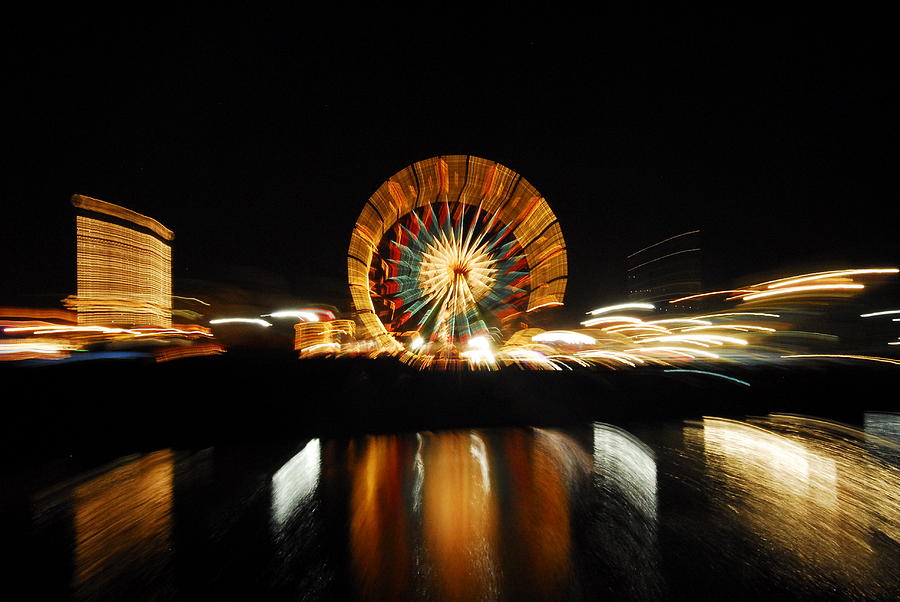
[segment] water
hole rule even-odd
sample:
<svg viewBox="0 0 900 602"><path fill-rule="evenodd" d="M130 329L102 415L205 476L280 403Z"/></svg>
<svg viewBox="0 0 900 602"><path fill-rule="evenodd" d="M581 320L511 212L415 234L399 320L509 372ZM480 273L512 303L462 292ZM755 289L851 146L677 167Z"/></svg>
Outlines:
<svg viewBox="0 0 900 602"><path fill-rule="evenodd" d="M27 581L32 598L115 599L322 599L537 600L717 598L821 598L896 599L900 591L900 414L868 413L857 426L792 415L637 424L584 423L565 428L501 428L361 436L349 439L303 439L288 446L234 445L202 449L163 449L125 457L90 469L65 461L46 466L42 478L18 481L4 491L4 510L17 559L6 566Z"/></svg>

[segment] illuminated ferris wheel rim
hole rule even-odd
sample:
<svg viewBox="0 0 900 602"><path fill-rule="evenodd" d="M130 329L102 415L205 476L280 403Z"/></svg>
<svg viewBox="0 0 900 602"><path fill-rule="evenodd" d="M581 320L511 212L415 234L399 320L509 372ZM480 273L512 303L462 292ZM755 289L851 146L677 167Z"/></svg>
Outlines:
<svg viewBox="0 0 900 602"><path fill-rule="evenodd" d="M381 185L366 202L353 230L348 253L348 274L353 307L366 333L374 338L391 339L388 330L376 313L370 288L369 271L385 236L404 218L420 209L442 205L446 207L467 206L477 209L475 215L485 215L511 231L525 257L529 278L526 312L562 304L567 278L566 248L559 223L543 196L522 176L497 162L469 155L443 155L416 162L399 171Z"/></svg>

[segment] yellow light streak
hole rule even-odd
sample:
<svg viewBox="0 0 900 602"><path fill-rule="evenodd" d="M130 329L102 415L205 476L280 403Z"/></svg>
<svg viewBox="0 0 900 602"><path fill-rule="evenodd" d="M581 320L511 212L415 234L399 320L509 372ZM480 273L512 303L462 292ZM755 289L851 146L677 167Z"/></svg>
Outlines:
<svg viewBox="0 0 900 602"><path fill-rule="evenodd" d="M619 304L598 308L585 313L588 315L596 315L623 309L638 309L655 310L655 305L648 303L625 303L623 304Z"/></svg>
<svg viewBox="0 0 900 602"><path fill-rule="evenodd" d="M634 325L614 326L603 328L600 330L614 334L619 334L628 331L636 330L639 331L649 331L653 333L670 333L670 330L659 326L652 326L644 324L640 325Z"/></svg>
<svg viewBox="0 0 900 602"><path fill-rule="evenodd" d="M780 288L748 295L741 297L742 301L747 301L760 298L798 292L804 292L820 290L837 290L860 289L864 288L864 284L822 284L818 285L804 285L786 288Z"/></svg>
<svg viewBox="0 0 900 602"><path fill-rule="evenodd" d="M602 317L594 318L581 322L582 325L587 327L606 322L627 322L637 324L644 322L637 318L625 316L604 316Z"/></svg>
<svg viewBox="0 0 900 602"><path fill-rule="evenodd" d="M896 365L900 365L900 360L893 359L874 356L869 356L846 354L795 354L791 355L782 355L781 358L820 358L853 359L864 360L887 363Z"/></svg>
<svg viewBox="0 0 900 602"><path fill-rule="evenodd" d="M638 343L651 342L665 342L670 341L691 343L704 345L706 343L721 345L725 343L730 343L740 345L748 345L747 341L743 339L719 335L704 335L671 335L641 339Z"/></svg>
<svg viewBox="0 0 900 602"><path fill-rule="evenodd" d="M721 324L719 325L700 326L681 329L678 332L688 332L702 330L716 330L723 329L744 330L742 331L753 330L770 332L774 332L777 330L773 328L752 325L740 324Z"/></svg>
<svg viewBox="0 0 900 602"><path fill-rule="evenodd" d="M646 322L646 324L654 324L654 325L666 323L682 323L702 325L710 325L713 323L696 318L672 318L670 319L666 319L650 321Z"/></svg>
<svg viewBox="0 0 900 602"><path fill-rule="evenodd" d="M693 358L697 355L712 359L718 359L720 356L714 353L699 349L679 347L677 346L658 346L656 347L638 348L625 350L626 353L635 353L664 352L679 355L684 355Z"/></svg>
<svg viewBox="0 0 900 602"><path fill-rule="evenodd" d="M900 269L896 268L872 268L868 269L853 269L819 272L781 280L774 281L766 287L770 289L779 288L796 284L802 282L831 278L837 278L857 275L872 274L880 274L897 273Z"/></svg>
<svg viewBox="0 0 900 602"><path fill-rule="evenodd" d="M751 289L730 289L697 294L679 298L678 299L670 300L669 303L676 303L692 299L716 295L735 293L750 293L755 292Z"/></svg>
<svg viewBox="0 0 900 602"><path fill-rule="evenodd" d="M742 316L754 316L769 317L778 318L781 316L778 314L755 312L729 312L727 313L709 314L707 315L699 316L698 319L712 318L719 317Z"/></svg>

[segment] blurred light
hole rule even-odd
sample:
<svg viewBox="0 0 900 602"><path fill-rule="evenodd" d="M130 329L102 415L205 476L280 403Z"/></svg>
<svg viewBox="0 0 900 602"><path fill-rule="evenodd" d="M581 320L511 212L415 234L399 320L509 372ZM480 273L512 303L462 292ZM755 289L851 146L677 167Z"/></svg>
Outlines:
<svg viewBox="0 0 900 602"><path fill-rule="evenodd" d="M697 317L700 319L721 317L732 316L754 316L769 317L778 318L781 316L778 314L755 312L729 312L727 313L722 313L710 314Z"/></svg>
<svg viewBox="0 0 900 602"><path fill-rule="evenodd" d="M626 303L622 304L614 305L598 308L585 313L588 315L596 315L622 309L638 309L651 310L655 309L655 305L648 303Z"/></svg>
<svg viewBox="0 0 900 602"><path fill-rule="evenodd" d="M680 332L691 332L701 330L735 329L736 330L753 330L769 332L774 332L777 330L773 328L752 325L740 324L720 324L718 325L700 326L681 329Z"/></svg>
<svg viewBox="0 0 900 602"><path fill-rule="evenodd" d="M531 312L548 307L555 306L560 306L564 304L559 301L548 301L531 307L525 311Z"/></svg>
<svg viewBox="0 0 900 602"><path fill-rule="evenodd" d="M264 320L257 318L225 318L223 319L218 319L210 320L210 324L218 325L216 324L240 323L253 324L265 327L270 327L272 324Z"/></svg>
<svg viewBox="0 0 900 602"><path fill-rule="evenodd" d="M313 439L305 445L303 449L282 466L272 477L272 520L278 526L282 526L290 517L301 503L311 497L315 490L319 480L321 456L321 448L319 439Z"/></svg>
<svg viewBox="0 0 900 602"><path fill-rule="evenodd" d="M666 323L682 323L702 325L711 325L711 322L695 318L672 318L668 319L655 320L646 322L646 324L651 324L656 325Z"/></svg>
<svg viewBox="0 0 900 602"><path fill-rule="evenodd" d="M582 326L593 326L597 324L608 322L628 322L637 324L643 322L641 319L625 316L603 316L605 317L594 318L581 322Z"/></svg>
<svg viewBox="0 0 900 602"><path fill-rule="evenodd" d="M152 352L156 362L163 362L192 357L201 357L221 354L227 352L223 346L216 343L199 343L199 344L180 346L173 346L156 349Z"/></svg>
<svg viewBox="0 0 900 602"><path fill-rule="evenodd" d="M654 525L657 519L657 467L654 453L649 447L631 434L615 426L602 423L593 423L593 446L594 472L604 479L606 487L613 485L616 493L623 495L635 509L641 513L644 520Z"/></svg>
<svg viewBox="0 0 900 602"><path fill-rule="evenodd" d="M715 295L729 294L734 293L750 293L754 292L753 290L743 289L733 289L729 290L723 290L697 294L683 297L668 301L671 303L676 303L692 299Z"/></svg>
<svg viewBox="0 0 900 602"><path fill-rule="evenodd" d="M314 313L310 311L296 310L282 310L269 314L265 314L261 317L286 318L295 318L303 320L307 322L315 322L319 321L319 317Z"/></svg>
<svg viewBox="0 0 900 602"><path fill-rule="evenodd" d="M839 278L848 276L868 274L879 274L896 273L900 271L896 268L889 268L883 269L880 268L876 269L860 269L840 270L816 273L799 277L795 277L787 279L770 284L767 288L772 289L793 285L802 282L831 278Z"/></svg>
<svg viewBox="0 0 900 602"><path fill-rule="evenodd" d="M871 317L883 315L893 314L900 313L900 309L896 310L888 310L870 313L865 314L861 314L860 317Z"/></svg>
<svg viewBox="0 0 900 602"><path fill-rule="evenodd" d="M73 195L72 204L77 208L90 213L90 217L80 214L76 216L77 266L77 296L67 299L67 304L77 310L79 325L120 324L128 326L148 326L171 327L171 241L175 235L155 220L118 205L80 195Z"/></svg>
<svg viewBox="0 0 900 602"><path fill-rule="evenodd" d="M745 301L766 297L796 292L804 292L816 290L860 289L865 287L861 284L823 284L819 285L806 285L784 288L780 288L743 296L740 298Z"/></svg>
<svg viewBox="0 0 900 602"><path fill-rule="evenodd" d="M73 597L81 600L98 599L111 594L110 584L133 571L149 584L168 583L174 568L171 563L174 540L173 526L175 455L171 449L164 449L118 464L71 489L71 518L74 535L74 552L71 566Z"/></svg>
<svg viewBox="0 0 900 602"><path fill-rule="evenodd" d="M732 381L750 387L750 383L733 377L713 372L701 370L681 369L667 369L663 372L670 373L694 373L714 376Z"/></svg>
<svg viewBox="0 0 900 602"><path fill-rule="evenodd" d="M594 344L596 339L580 333L569 331L548 331L532 337L532 341L538 342L549 343L555 342L567 344Z"/></svg>
<svg viewBox="0 0 900 602"><path fill-rule="evenodd" d="M781 358L823 358L827 359L831 358L838 359L852 359L865 360L900 365L900 360L879 357L847 354L794 354L792 355L782 355Z"/></svg>

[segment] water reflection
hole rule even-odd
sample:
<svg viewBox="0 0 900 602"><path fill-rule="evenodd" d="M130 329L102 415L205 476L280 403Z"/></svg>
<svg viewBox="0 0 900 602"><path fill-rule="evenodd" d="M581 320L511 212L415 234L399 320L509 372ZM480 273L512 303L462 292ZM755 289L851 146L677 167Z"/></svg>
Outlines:
<svg viewBox="0 0 900 602"><path fill-rule="evenodd" d="M716 418L628 430L608 424L584 424L566 428L503 428L361 436L353 439L312 439L270 448L238 446L175 453L168 449L124 459L30 497L36 560L40 573L61 584L38 589L81 599L412 599L443 600L654 599L697 596L762 597L788 592L792 597L894 598L900 578L900 473L891 429L897 425L895 414L868 414L861 428L804 416L780 415L740 420Z"/></svg>
<svg viewBox="0 0 900 602"><path fill-rule="evenodd" d="M735 530L734 539L756 541L751 551L758 565L771 568L777 583L794 590L813 592L823 590L846 593L852 597L888 597L897 587L896 563L882 564L893 557L900 535L897 521L900 516L900 474L897 467L884 462L866 448L874 442L863 431L841 424L799 416L775 415L749 422L706 417L702 424L702 440L714 509L730 519L722 523ZM697 436L694 427L688 426L691 436Z"/></svg>
<svg viewBox="0 0 900 602"><path fill-rule="evenodd" d="M423 456L424 474L422 512L422 544L424 549L426 573L431 587L439 599L461 600L494 599L499 586L497 566L498 524L498 502L491 469L488 449L483 435L476 432L454 432L425 435Z"/></svg>
<svg viewBox="0 0 900 602"><path fill-rule="evenodd" d="M355 593L362 598L422 598L447 600L516 599L558 599L600 590L643 595L657 591L659 578L656 555L656 466L652 451L630 434L610 425L597 424L567 431L544 429L504 429L373 436L352 441L347 446L347 463L351 494L349 526ZM573 560L582 544L605 559L602 573ZM585 533L573 534L576 512Z"/></svg>
<svg viewBox="0 0 900 602"><path fill-rule="evenodd" d="M611 425L596 423L593 429L593 492L583 498L583 520L590 539L584 541L583 548L590 561L584 572L589 578L591 592L603 592L614 598L650 600L663 597L664 589L657 542L657 528L658 514L657 465L654 452L636 437L623 429Z"/></svg>
<svg viewBox="0 0 900 602"><path fill-rule="evenodd" d="M654 452L637 438L622 429L607 424L597 423L594 427L594 465L599 487L616 497L620 497L641 513L649 528L655 525L657 518L657 472Z"/></svg>
<svg viewBox="0 0 900 602"><path fill-rule="evenodd" d="M273 528L276 534L280 532L289 518L296 512L301 511L306 503L310 502L317 486L320 472L320 443L318 439L313 439L298 453L272 476L272 512Z"/></svg>
<svg viewBox="0 0 900 602"><path fill-rule="evenodd" d="M93 598L102 592L108 596L114 592L124 595L144 581L165 590L170 579L171 559L169 552L172 537L173 475L173 458L171 450L163 450L124 463L75 487L72 493L75 541L73 587L77 598Z"/></svg>
<svg viewBox="0 0 900 602"><path fill-rule="evenodd" d="M412 481L411 467L415 449L414 441L408 436L390 436L367 437L350 443L346 448L346 465L350 487L349 534L352 568L357 591L376 595L385 599L403 599L412 595L415 559L412 547L412 522L408 511L411 501L409 493Z"/></svg>
<svg viewBox="0 0 900 602"><path fill-rule="evenodd" d="M350 545L356 593L363 598L495 599L503 592L519 591L560 596L567 584L570 568L569 496L573 478L589 474L589 463L582 462L577 473L568 454L578 446L559 434L533 429L513 429L501 431L461 431L365 437L348 444L348 478L351 484Z"/></svg>

